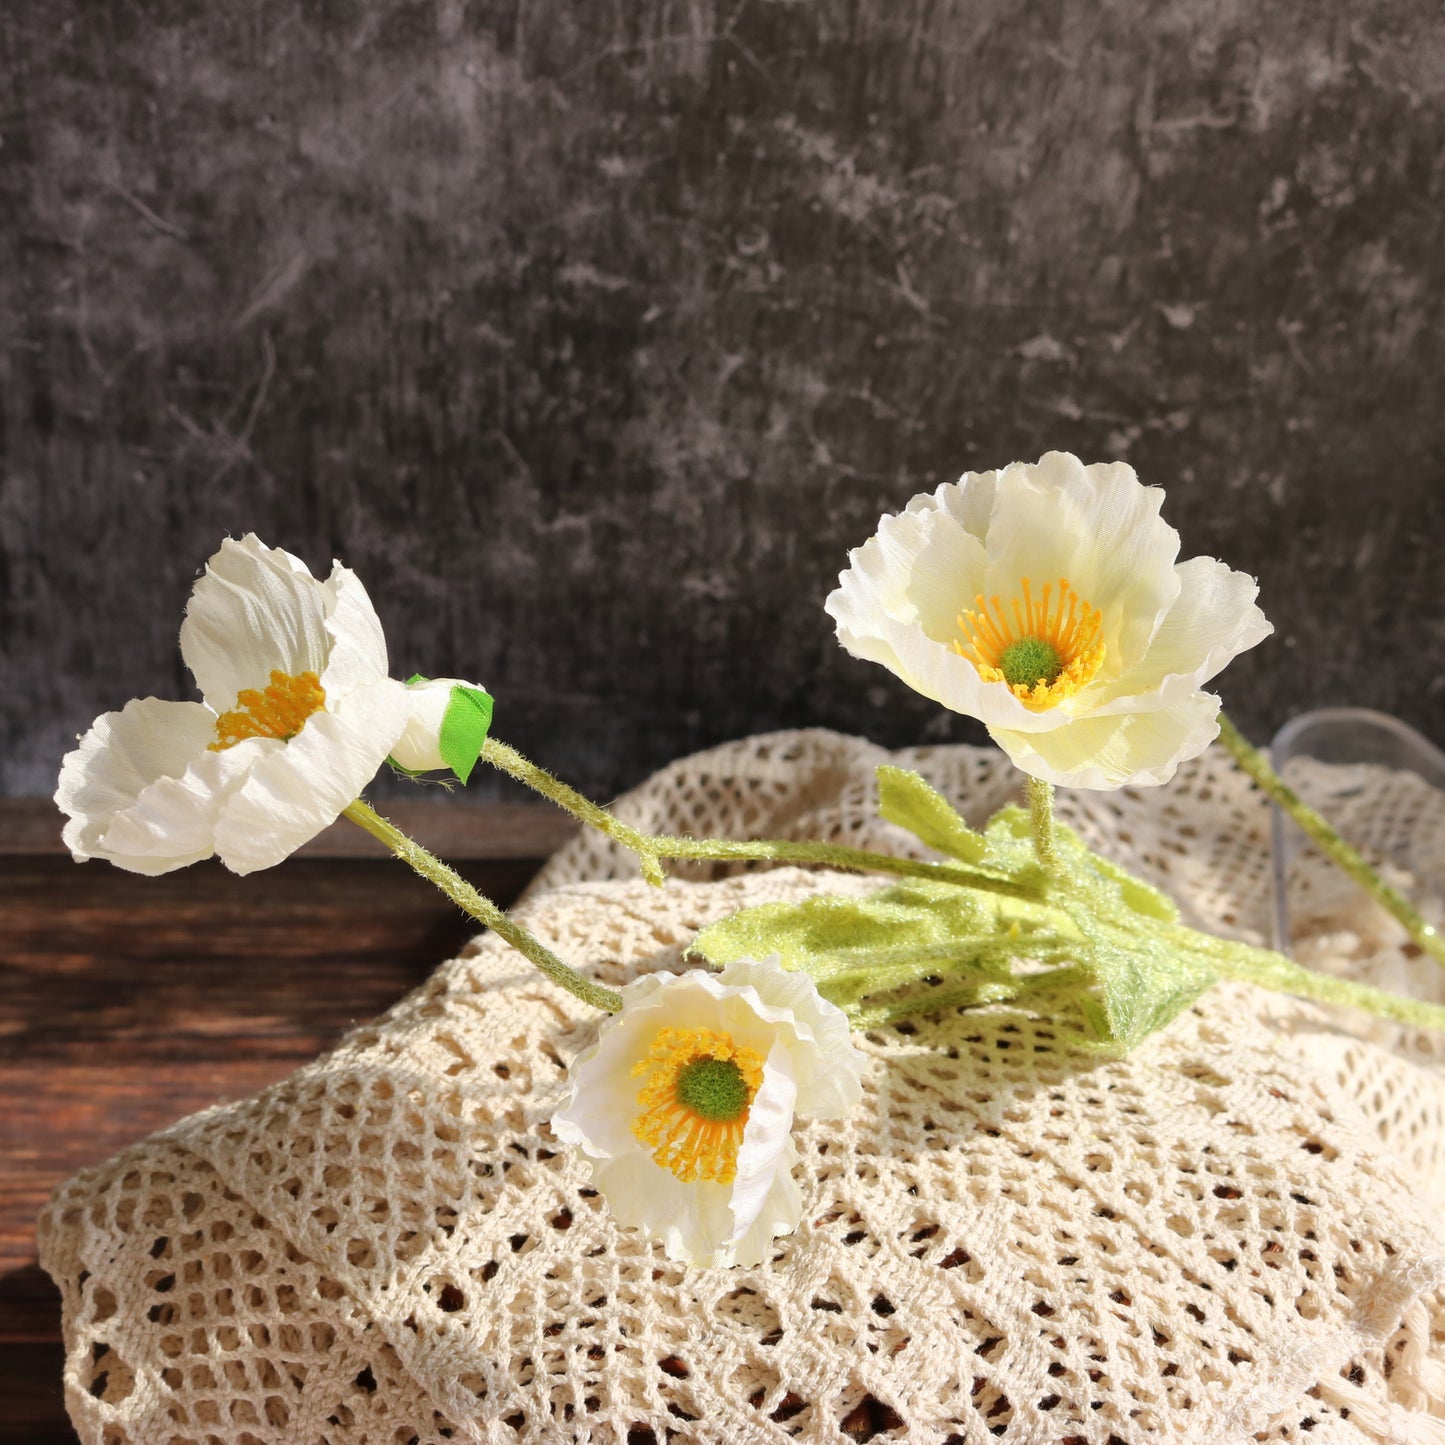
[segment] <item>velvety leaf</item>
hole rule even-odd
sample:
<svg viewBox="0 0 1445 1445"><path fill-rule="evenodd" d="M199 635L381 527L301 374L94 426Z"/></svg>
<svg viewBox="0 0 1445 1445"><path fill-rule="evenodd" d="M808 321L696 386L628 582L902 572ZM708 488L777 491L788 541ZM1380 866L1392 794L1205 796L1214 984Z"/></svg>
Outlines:
<svg viewBox="0 0 1445 1445"><path fill-rule="evenodd" d="M970 828L948 801L916 772L883 764L876 772L880 815L887 821L903 827L930 847L965 862L976 863L983 858L986 846L984 837Z"/></svg>
<svg viewBox="0 0 1445 1445"><path fill-rule="evenodd" d="M877 974L870 987L882 989L929 971L963 973L1000 982L1012 976L1009 961L1002 949L1016 945L1021 953L1028 949L1023 936L1001 933L995 911L978 896L952 885L925 881L891 886L866 898L819 897L796 903L772 903L741 911L701 931L692 948L720 966L741 957L761 958L777 953L785 967L821 978L852 971Z"/></svg>

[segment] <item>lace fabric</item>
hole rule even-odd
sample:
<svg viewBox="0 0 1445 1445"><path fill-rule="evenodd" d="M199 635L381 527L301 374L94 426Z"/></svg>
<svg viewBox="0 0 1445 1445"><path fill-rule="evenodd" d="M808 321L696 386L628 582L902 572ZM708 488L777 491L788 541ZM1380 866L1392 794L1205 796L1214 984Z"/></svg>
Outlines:
<svg viewBox="0 0 1445 1445"><path fill-rule="evenodd" d="M898 1440L955 1444L1136 1445L1140 1442L1445 1442L1445 1052L1436 1038L1226 983L1124 1060L1108 1062L1069 1046L1046 1016L999 1005L869 1033L865 1103L849 1120L799 1127L805 1220L756 1270L689 1270L615 1224L545 1124L596 1018L488 935L335 1051L253 1098L194 1116L62 1185L41 1218L42 1260L64 1293L67 1404L86 1445L289 1442L748 1442ZM1014 793L1016 776L1000 755L963 747L887 753L855 739L808 731L750 739L677 763L619 802L618 812L647 831L825 838L900 851L919 846L873 814L872 769L886 759L920 770L978 823ZM551 860L519 914L570 961L613 986L654 968L678 969L698 928L745 905L880 887L880 881L820 871L695 866L660 891L639 883L631 857L589 834ZM1267 810L1224 757L1209 754L1166 789L1060 795L1060 813L1093 845L1174 894L1190 923L1260 939L1269 918ZM1440 998L1392 923L1304 854L1295 917L1314 932L1312 962ZM1445 853L1445 809L1409 781L1383 774L1347 796L1357 834L1425 875Z"/></svg>

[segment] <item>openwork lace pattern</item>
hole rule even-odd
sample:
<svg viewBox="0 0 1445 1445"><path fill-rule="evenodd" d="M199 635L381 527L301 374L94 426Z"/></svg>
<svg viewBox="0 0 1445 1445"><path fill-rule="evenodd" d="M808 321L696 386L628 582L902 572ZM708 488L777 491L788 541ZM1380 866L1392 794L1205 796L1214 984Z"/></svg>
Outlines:
<svg viewBox="0 0 1445 1445"><path fill-rule="evenodd" d="M799 1129L804 1224L755 1270L688 1270L615 1224L545 1124L596 1021L489 936L340 1048L256 1097L192 1117L61 1186L42 1218L43 1263L64 1291L67 1403L86 1445L592 1441L624 1444L893 1440L948 1445L1139 1445L1143 1442L1445 1443L1445 1079L1438 1043L1237 985L1222 985L1124 1061L1104 1062L1072 1045L1054 1020L1004 1005L870 1033L865 1103L850 1120ZM614 987L651 969L678 969L697 929L744 905L880 886L878 881L803 870L696 870L659 892L640 883L628 857L589 837L554 858L521 910L530 926L565 958ZM872 771L887 754L857 740L816 732L756 738L680 762L622 801L619 812L650 831L820 837L901 850L909 840L873 817ZM1192 923L1262 939L1268 920L1267 812L1223 758L1204 757L1167 790L1061 796L1061 814L1091 842L1174 893ZM1387 919L1356 903L1303 854L1295 913L1315 927L1314 962L1437 992ZM1366 836L1424 872L1443 849L1441 799L1377 775L1347 798ZM891 755L950 794L975 824L1010 796L1015 782L1000 756L949 747Z"/></svg>

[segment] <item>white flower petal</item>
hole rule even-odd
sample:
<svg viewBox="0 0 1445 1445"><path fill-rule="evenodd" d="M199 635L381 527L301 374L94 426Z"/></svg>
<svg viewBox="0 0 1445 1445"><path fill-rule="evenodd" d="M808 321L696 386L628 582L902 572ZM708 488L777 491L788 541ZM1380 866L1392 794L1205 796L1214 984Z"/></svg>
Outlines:
<svg viewBox="0 0 1445 1445"><path fill-rule="evenodd" d="M592 1184L603 1193L617 1222L661 1241L668 1257L695 1265L724 1267L732 1263L735 1246L733 1217L729 1206L730 1186L710 1181L686 1183L653 1162L641 1149L615 1159L591 1161Z"/></svg>
<svg viewBox="0 0 1445 1445"><path fill-rule="evenodd" d="M215 850L227 867L242 875L278 863L336 819L370 781L406 725L408 711L403 684L385 679L350 692L330 708L313 714L295 737L258 763L222 808L215 832Z"/></svg>
<svg viewBox="0 0 1445 1445"><path fill-rule="evenodd" d="M1067 453L1048 453L1037 465L1015 464L1001 476L986 542L988 552L987 593L1008 599L1018 595L1021 578L1029 577L1036 589L1065 577L1079 597L1102 613L1107 652L1101 676L1110 678L1131 667L1144 653L1162 616L1178 595L1179 582L1173 571L1180 543L1179 534L1158 515L1164 496L1162 489L1142 486L1131 468L1121 463L1086 466Z"/></svg>
<svg viewBox="0 0 1445 1445"><path fill-rule="evenodd" d="M964 639L958 618L963 610L974 606L976 598L985 589L988 560L983 542L948 511L941 510L920 518L922 535L908 575L907 596L926 635L946 647Z"/></svg>
<svg viewBox="0 0 1445 1445"><path fill-rule="evenodd" d="M799 1159L790 1135L785 1140L784 1152L773 1175L768 1192L750 1225L730 1245L729 1259L714 1262L749 1267L760 1263L770 1255L773 1239L795 1231L803 1216L803 1193L794 1176L794 1167Z"/></svg>
<svg viewBox="0 0 1445 1445"><path fill-rule="evenodd" d="M1218 734L1219 697L1201 691L1153 710L1089 716L1052 731L1026 734L990 728L990 735L1020 769L1035 777L1061 786L1090 789L1107 789L1169 782L1180 762L1200 755Z"/></svg>
<svg viewBox="0 0 1445 1445"><path fill-rule="evenodd" d="M738 1239L752 1228L765 1204L788 1149L797 1094L787 1042L780 1038L766 1058L762 1083L751 1101L748 1119L737 1158L737 1175L730 1188L729 1207L734 1221L729 1240Z"/></svg>
<svg viewBox="0 0 1445 1445"><path fill-rule="evenodd" d="M317 585L323 600L326 632L329 640L328 652L320 678L329 700L338 699L356 688L368 685L387 676L388 658L383 629L364 586L352 571L335 562L327 582Z"/></svg>
<svg viewBox="0 0 1445 1445"><path fill-rule="evenodd" d="M281 549L267 547L252 533L240 540L227 539L211 559L192 592L180 638L182 655L209 706L219 713L233 709L239 690L266 687L273 669L293 676L311 670L319 675L325 670L330 644L325 625L325 598L320 585L300 560Z"/></svg>
<svg viewBox="0 0 1445 1445"><path fill-rule="evenodd" d="M102 842L116 817L130 808L160 779L178 779L215 738L215 714L198 703L165 701L151 697L130 701L123 710L102 714L63 761L55 801L68 818L62 839L79 862L92 857L106 858L136 872L159 873L208 855L208 847L198 855L194 845L176 846L170 862L153 855L143 868L113 854Z"/></svg>
<svg viewBox="0 0 1445 1445"><path fill-rule="evenodd" d="M243 784L250 772L264 756L284 750L285 744L277 739L252 738L225 750L202 752L178 778L161 778L145 790L132 807L116 816L101 842L107 857L115 864L142 873L160 873L213 855L216 823L228 798Z"/></svg>
<svg viewBox="0 0 1445 1445"><path fill-rule="evenodd" d="M764 960L738 959L724 968L719 976L723 985L754 988L761 1003L792 1015L796 1036L811 1047L797 1050L791 1066L797 1085L797 1111L808 1117L822 1119L844 1117L861 1102L866 1057L852 1045L850 1025L842 1010L822 997L806 974L785 970L775 956Z"/></svg>
<svg viewBox="0 0 1445 1445"><path fill-rule="evenodd" d="M1179 598L1166 614L1145 655L1133 669L1108 687L1095 713L1129 711L1142 704L1151 708L1193 694L1219 673L1233 658L1271 635L1274 630L1256 604L1258 585L1253 579L1212 558L1200 556L1176 564L1180 585Z"/></svg>

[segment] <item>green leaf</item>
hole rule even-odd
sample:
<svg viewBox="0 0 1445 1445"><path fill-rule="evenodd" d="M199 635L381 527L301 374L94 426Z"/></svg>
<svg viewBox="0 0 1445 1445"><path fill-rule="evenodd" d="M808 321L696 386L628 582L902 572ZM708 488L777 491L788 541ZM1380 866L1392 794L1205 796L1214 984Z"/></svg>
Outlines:
<svg viewBox="0 0 1445 1445"><path fill-rule="evenodd" d="M1079 1003L1100 1041L1114 1043L1131 1050L1147 1036L1165 1026L1190 1005L1216 981L1217 975L1202 963L1181 956L1160 941L1136 934L1125 942L1097 937L1079 949L1080 961L1096 979L1097 991L1092 998L1082 994Z"/></svg>
<svg viewBox="0 0 1445 1445"><path fill-rule="evenodd" d="M692 948L720 966L739 958L778 955L784 967L833 984L827 991L836 1003L899 987L929 976L963 977L980 983L1012 984L1011 952L1028 950L1020 929L1003 927L994 911L973 894L949 884L922 882L889 887L864 899L824 896L796 902L777 902L746 909L702 930Z"/></svg>
<svg viewBox="0 0 1445 1445"><path fill-rule="evenodd" d="M976 863L983 858L986 846L984 837L969 828L951 804L918 773L890 765L880 765L876 771L880 815L887 821L903 827L930 847L965 862Z"/></svg>
<svg viewBox="0 0 1445 1445"><path fill-rule="evenodd" d="M464 785L467 781L486 741L493 714L493 698L483 690L459 684L453 687L440 730L438 744L442 759Z"/></svg>

